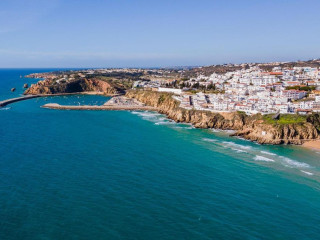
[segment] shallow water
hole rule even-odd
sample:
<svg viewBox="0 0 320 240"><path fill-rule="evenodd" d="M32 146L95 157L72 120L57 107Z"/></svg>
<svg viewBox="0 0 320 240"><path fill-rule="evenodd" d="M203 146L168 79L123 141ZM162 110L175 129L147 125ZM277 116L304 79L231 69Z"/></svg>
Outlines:
<svg viewBox="0 0 320 240"><path fill-rule="evenodd" d="M102 104L108 99L101 96L70 96L33 99L11 105L0 110L0 239L317 239L320 233L320 156L318 152L295 146L263 146L237 138L232 138L224 131L196 129L189 125L174 123L158 113L133 111L62 111L39 108L43 104L51 102L63 104ZM10 93L11 85L20 83L20 75L26 72L40 72L36 70L0 70L0 100L20 93Z"/></svg>

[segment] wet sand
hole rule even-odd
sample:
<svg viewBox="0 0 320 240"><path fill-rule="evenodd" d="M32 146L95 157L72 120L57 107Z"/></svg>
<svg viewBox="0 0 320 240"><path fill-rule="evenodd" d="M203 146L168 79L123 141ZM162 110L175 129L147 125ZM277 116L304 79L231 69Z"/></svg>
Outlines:
<svg viewBox="0 0 320 240"><path fill-rule="evenodd" d="M310 141L306 142L301 146L308 148L320 150L320 140L314 140L316 141Z"/></svg>

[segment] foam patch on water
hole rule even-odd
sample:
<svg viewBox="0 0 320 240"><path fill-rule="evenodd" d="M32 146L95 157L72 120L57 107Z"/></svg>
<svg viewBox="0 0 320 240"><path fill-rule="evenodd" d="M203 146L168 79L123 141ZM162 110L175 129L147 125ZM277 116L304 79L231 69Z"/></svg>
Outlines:
<svg viewBox="0 0 320 240"><path fill-rule="evenodd" d="M267 151L260 151L261 153L272 156L275 156L278 155Z"/></svg>
<svg viewBox="0 0 320 240"><path fill-rule="evenodd" d="M247 151L239 149L231 148L233 150L239 153L247 153Z"/></svg>
<svg viewBox="0 0 320 240"><path fill-rule="evenodd" d="M216 142L218 140L206 138L202 138L203 141L210 142Z"/></svg>
<svg viewBox="0 0 320 240"><path fill-rule="evenodd" d="M285 164L286 166L290 167L305 168L310 168L310 165L306 163L302 162L299 162L286 157L280 156L280 157Z"/></svg>
<svg viewBox="0 0 320 240"><path fill-rule="evenodd" d="M224 141L223 143L230 146L236 147L242 149L248 149L246 150L253 148L250 146L246 146L238 144L231 142Z"/></svg>
<svg viewBox="0 0 320 240"><path fill-rule="evenodd" d="M172 126L172 128L177 129L192 129L195 127L189 126L181 126L176 125Z"/></svg>
<svg viewBox="0 0 320 240"><path fill-rule="evenodd" d="M313 175L313 173L307 171L299 170L302 172L308 175Z"/></svg>
<svg viewBox="0 0 320 240"><path fill-rule="evenodd" d="M236 132L233 130L229 130L215 129L214 128L210 130L215 133L225 133L232 134Z"/></svg>
<svg viewBox="0 0 320 240"><path fill-rule="evenodd" d="M154 118L158 116L161 116L161 114L153 112L146 112L148 111L142 112L132 111L131 113L135 114L144 118Z"/></svg>
<svg viewBox="0 0 320 240"><path fill-rule="evenodd" d="M222 132L222 130L218 129L214 129L214 128L210 130L213 132Z"/></svg>
<svg viewBox="0 0 320 240"><path fill-rule="evenodd" d="M225 132L229 134L232 134L236 132L235 130L222 130Z"/></svg>
<svg viewBox="0 0 320 240"><path fill-rule="evenodd" d="M11 109L11 107L0 107L0 110L4 110L3 111Z"/></svg>
<svg viewBox="0 0 320 240"><path fill-rule="evenodd" d="M160 122L155 122L155 125L170 125L175 124L175 122L165 121L158 121Z"/></svg>
<svg viewBox="0 0 320 240"><path fill-rule="evenodd" d="M269 158L258 155L257 154L254 158L254 160L258 161L273 162L274 162L274 160Z"/></svg>

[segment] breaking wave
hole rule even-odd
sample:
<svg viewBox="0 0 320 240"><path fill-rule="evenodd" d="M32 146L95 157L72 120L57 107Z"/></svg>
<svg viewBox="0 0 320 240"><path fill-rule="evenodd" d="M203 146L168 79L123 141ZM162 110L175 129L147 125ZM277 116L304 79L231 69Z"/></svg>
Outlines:
<svg viewBox="0 0 320 240"><path fill-rule="evenodd" d="M234 143L233 142L223 141L223 143L230 146L237 147L241 149L252 149L252 147L250 146L246 146Z"/></svg>
<svg viewBox="0 0 320 240"><path fill-rule="evenodd" d="M145 112L132 111L131 113L145 118L153 118L159 116L161 116L161 114L154 112L149 112L145 111Z"/></svg>
<svg viewBox="0 0 320 240"><path fill-rule="evenodd" d="M254 160L258 161L273 162L274 162L274 160L269 158L257 155L254 157Z"/></svg>
<svg viewBox="0 0 320 240"><path fill-rule="evenodd" d="M299 162L286 157L280 156L281 160L285 163L286 166L291 167L306 168L310 168L310 165L306 163L302 162Z"/></svg>
<svg viewBox="0 0 320 240"><path fill-rule="evenodd" d="M302 172L308 175L313 175L313 173L307 171L299 170Z"/></svg>
<svg viewBox="0 0 320 240"><path fill-rule="evenodd" d="M159 121L154 123L156 124L154 125L170 125L175 124L175 122L167 121Z"/></svg>
<svg viewBox="0 0 320 240"><path fill-rule="evenodd" d="M210 142L216 142L218 140L206 138L202 138L203 141Z"/></svg>
<svg viewBox="0 0 320 240"><path fill-rule="evenodd" d="M278 155L267 151L260 151L261 153L272 156L275 156Z"/></svg>
<svg viewBox="0 0 320 240"><path fill-rule="evenodd" d="M239 153L249 153L247 151L239 149L231 148L233 150Z"/></svg>

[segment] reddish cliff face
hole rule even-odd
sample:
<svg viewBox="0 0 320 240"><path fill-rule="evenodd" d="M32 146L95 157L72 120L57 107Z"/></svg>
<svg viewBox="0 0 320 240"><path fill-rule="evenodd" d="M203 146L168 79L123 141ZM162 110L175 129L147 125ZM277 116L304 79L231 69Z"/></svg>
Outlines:
<svg viewBox="0 0 320 240"><path fill-rule="evenodd" d="M97 92L101 92L107 94L114 94L118 91L108 83L100 80L90 79L79 79L81 80L76 80L68 82L62 83L57 83L51 80L44 80L30 86L30 88L26 90L24 94L28 95L43 94L50 94L67 93L90 92L92 91Z"/></svg>
<svg viewBox="0 0 320 240"><path fill-rule="evenodd" d="M191 123L198 128L209 128L237 130L234 135L263 144L301 144L306 140L319 139L319 131L316 127L320 125L320 117L317 115L307 118L307 122L296 124L284 124L280 125L274 124L269 124L264 121L261 115L247 116L244 114L236 112L230 113L215 113L207 111L189 110L183 109L179 107L179 103L173 99L171 94L148 91L128 91L126 96L130 98L134 98L150 106L156 107L160 113L166 114L171 119L177 122Z"/></svg>

